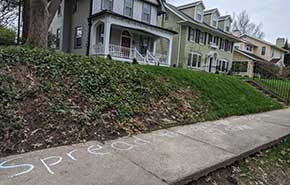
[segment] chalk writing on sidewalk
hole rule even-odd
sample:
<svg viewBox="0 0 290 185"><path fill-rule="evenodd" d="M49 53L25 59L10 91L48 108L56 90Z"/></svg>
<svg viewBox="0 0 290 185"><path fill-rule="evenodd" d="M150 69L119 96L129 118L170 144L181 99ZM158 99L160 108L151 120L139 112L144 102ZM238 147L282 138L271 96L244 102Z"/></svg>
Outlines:
<svg viewBox="0 0 290 185"><path fill-rule="evenodd" d="M21 158L15 158L7 160L2 162L0 160L0 170L13 170L11 169L17 170L18 173L13 174L8 176L8 178L12 178L16 177L30 173L35 170L37 165L39 166L39 164L51 175L55 175L54 169L63 162L64 157L65 157L74 162L81 160L76 157L78 152L80 152L80 149L73 149L64 154L64 156L49 156L44 158L39 159L40 163L36 165L37 164L16 164ZM86 148L85 152L90 155L92 155L98 158L104 156L109 156L111 153L107 151L104 147L108 147L114 150L121 152L126 152L135 149L139 149L143 146L151 144L151 142L145 139L140 138L136 136L134 136L124 142L122 139L114 141L109 144L102 145L98 144L92 145ZM178 134L168 131L164 131L154 135L161 139L168 139L178 137Z"/></svg>

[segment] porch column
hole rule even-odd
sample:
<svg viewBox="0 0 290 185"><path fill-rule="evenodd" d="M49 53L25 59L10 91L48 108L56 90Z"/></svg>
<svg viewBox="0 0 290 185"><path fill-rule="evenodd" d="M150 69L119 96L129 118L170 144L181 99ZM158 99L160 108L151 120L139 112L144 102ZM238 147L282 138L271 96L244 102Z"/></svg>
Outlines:
<svg viewBox="0 0 290 185"><path fill-rule="evenodd" d="M105 56L109 55L109 48L110 40L111 28L111 24L110 19L107 19L104 24L105 24L104 33L105 34L104 41L104 52Z"/></svg>
<svg viewBox="0 0 290 185"><path fill-rule="evenodd" d="M91 32L90 47L89 45L90 49L90 53L91 55L95 55L96 53L94 46L96 45L96 31L95 27L96 29L96 24L93 24L92 28L91 26Z"/></svg>
<svg viewBox="0 0 290 185"><path fill-rule="evenodd" d="M169 40L168 56L168 65L170 66L172 62L171 60L172 58L172 51L173 41L173 37L168 38Z"/></svg>
<svg viewBox="0 0 290 185"><path fill-rule="evenodd" d="M153 48L153 55L156 56L156 48L158 40L157 38L155 41L154 39Z"/></svg>

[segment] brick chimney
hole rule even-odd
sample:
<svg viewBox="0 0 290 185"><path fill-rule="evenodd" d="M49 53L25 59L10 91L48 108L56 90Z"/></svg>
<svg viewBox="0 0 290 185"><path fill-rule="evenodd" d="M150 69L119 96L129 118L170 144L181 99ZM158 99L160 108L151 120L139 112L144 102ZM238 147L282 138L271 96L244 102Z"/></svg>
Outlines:
<svg viewBox="0 0 290 185"><path fill-rule="evenodd" d="M276 42L276 46L281 47L279 48L283 48L285 45L285 38L277 38Z"/></svg>

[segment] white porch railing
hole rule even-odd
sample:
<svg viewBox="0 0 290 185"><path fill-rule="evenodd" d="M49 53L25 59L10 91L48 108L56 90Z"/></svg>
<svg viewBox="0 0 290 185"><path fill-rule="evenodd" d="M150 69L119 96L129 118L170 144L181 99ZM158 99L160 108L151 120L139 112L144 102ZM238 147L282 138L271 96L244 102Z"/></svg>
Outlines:
<svg viewBox="0 0 290 185"><path fill-rule="evenodd" d="M145 58L136 48L131 48L123 47L118 45L114 45L110 44L109 47L109 55L112 57L117 58L121 60L123 59L127 60L131 60L136 59L140 64L159 65L169 65L168 60L168 56L166 55L159 55L155 56L150 52L148 51L147 50ZM98 55L105 55L105 49L104 45L100 44L94 46L95 54Z"/></svg>

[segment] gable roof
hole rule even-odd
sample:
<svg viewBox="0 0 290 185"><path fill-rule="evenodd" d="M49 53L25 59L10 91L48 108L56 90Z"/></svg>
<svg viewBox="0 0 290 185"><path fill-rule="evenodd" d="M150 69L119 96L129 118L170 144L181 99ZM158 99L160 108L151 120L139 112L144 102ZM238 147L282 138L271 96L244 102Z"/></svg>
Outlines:
<svg viewBox="0 0 290 185"><path fill-rule="evenodd" d="M221 15L218 9L216 8L213 9L205 10L204 13L204 15L207 15L217 13L219 17Z"/></svg>
<svg viewBox="0 0 290 185"><path fill-rule="evenodd" d="M230 19L231 23L233 21L231 16L230 15L227 15L219 17L219 21L224 21L228 19Z"/></svg>
<svg viewBox="0 0 290 185"><path fill-rule="evenodd" d="M244 34L240 36L241 39L242 37L242 39L246 37L248 37L255 40L263 43L270 46L283 51L287 53L289 53L289 51L285 49L281 48L276 45L264 40L256 38L247 34Z"/></svg>
<svg viewBox="0 0 290 185"><path fill-rule="evenodd" d="M177 22L180 24L184 23L188 23L196 25L201 27L212 31L216 33L221 34L232 39L237 40L235 41L240 41L240 39L232 34L225 32L222 30L214 28L204 23L201 23L197 21L191 17L181 11L176 7L175 6L168 3L164 3L165 7L181 19L183 21Z"/></svg>
<svg viewBox="0 0 290 185"><path fill-rule="evenodd" d="M260 57L255 55L255 54L244 51L236 48L233 50L240 54L255 61L265 62L269 62L264 59Z"/></svg>
<svg viewBox="0 0 290 185"><path fill-rule="evenodd" d="M202 5L203 9L205 9L205 5L204 5L203 1L198 1L191 3L179 6L176 8L179 10L185 9L198 6L198 5Z"/></svg>

